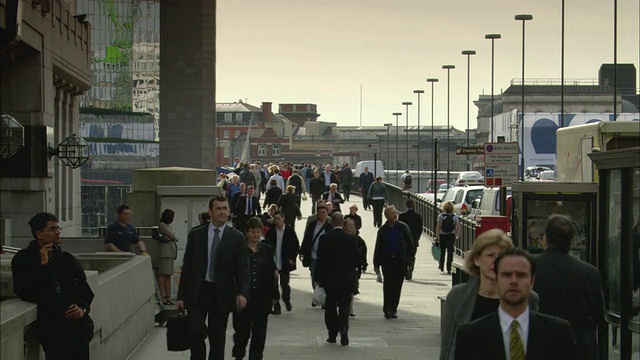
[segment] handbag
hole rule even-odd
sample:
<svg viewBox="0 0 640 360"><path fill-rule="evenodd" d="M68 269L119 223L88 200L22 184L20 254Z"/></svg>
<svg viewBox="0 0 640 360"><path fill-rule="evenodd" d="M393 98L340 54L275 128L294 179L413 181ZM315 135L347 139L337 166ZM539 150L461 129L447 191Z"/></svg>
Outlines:
<svg viewBox="0 0 640 360"><path fill-rule="evenodd" d="M324 306L326 299L326 294L325 289L318 285L314 288L312 303L318 306Z"/></svg>
<svg viewBox="0 0 640 360"><path fill-rule="evenodd" d="M189 349L190 339L188 328L188 320L185 312L181 312L169 318L166 325L167 329L166 333L167 341L167 351L184 351Z"/></svg>
<svg viewBox="0 0 640 360"><path fill-rule="evenodd" d="M432 242L431 252L434 259L435 260L439 261L440 260L441 250L438 242Z"/></svg>

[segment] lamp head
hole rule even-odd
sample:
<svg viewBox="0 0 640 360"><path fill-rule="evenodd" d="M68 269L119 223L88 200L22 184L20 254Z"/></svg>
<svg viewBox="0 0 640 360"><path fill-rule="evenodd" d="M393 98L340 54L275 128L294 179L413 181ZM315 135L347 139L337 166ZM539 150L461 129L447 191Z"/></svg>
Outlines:
<svg viewBox="0 0 640 360"><path fill-rule="evenodd" d="M420 94L424 93L424 90L414 90L413 93Z"/></svg>
<svg viewBox="0 0 640 360"><path fill-rule="evenodd" d="M448 69L446 70L455 69L455 65L444 65L443 64L442 69Z"/></svg>
<svg viewBox="0 0 640 360"><path fill-rule="evenodd" d="M429 82L434 83L439 81L439 79L435 78L429 78L425 81Z"/></svg>
<svg viewBox="0 0 640 360"><path fill-rule="evenodd" d="M384 124L383 125L383 126L388 127L393 126L393 124L391 123L386 123Z"/></svg>
<svg viewBox="0 0 640 360"><path fill-rule="evenodd" d="M476 51L474 50L464 50L460 53L462 53L462 55L475 55L476 53Z"/></svg>
<svg viewBox="0 0 640 360"><path fill-rule="evenodd" d="M399 112L395 112L391 115L397 116L401 116L403 114Z"/></svg>
<svg viewBox="0 0 640 360"><path fill-rule="evenodd" d="M402 102L402 105L406 105L407 106L412 105L412 102Z"/></svg>
<svg viewBox="0 0 640 360"><path fill-rule="evenodd" d="M533 16L529 14L518 14L520 15L515 15L515 20L521 21L525 21L532 20L533 18Z"/></svg>
<svg viewBox="0 0 640 360"><path fill-rule="evenodd" d="M501 35L499 34L487 34L486 36L485 34L485 39L500 39L501 37Z"/></svg>

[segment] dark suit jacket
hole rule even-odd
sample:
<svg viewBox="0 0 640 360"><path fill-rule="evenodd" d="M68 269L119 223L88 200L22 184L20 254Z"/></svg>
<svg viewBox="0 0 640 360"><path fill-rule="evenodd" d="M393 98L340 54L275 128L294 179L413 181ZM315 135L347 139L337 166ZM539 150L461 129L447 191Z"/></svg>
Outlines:
<svg viewBox="0 0 640 360"><path fill-rule="evenodd" d="M265 197L263 205L263 209L266 209L269 205L273 204L277 204L280 198L280 197L283 193L282 189L276 186L274 186L267 190L265 194Z"/></svg>
<svg viewBox="0 0 640 360"><path fill-rule="evenodd" d="M237 200L235 211L236 216L244 216L246 208L247 200L247 196L240 196ZM259 215L260 206L258 197L254 195L252 198L250 213L249 217Z"/></svg>
<svg viewBox="0 0 640 360"><path fill-rule="evenodd" d="M271 312L273 299L277 294L277 284L275 280L275 276L276 266L274 260L274 250L270 245L260 242L256 254L246 245L247 256L250 257L255 255L257 259L256 263L260 263L261 267L252 269L252 283L255 278L256 287L250 290L250 296L247 305L247 309L262 314L267 314Z"/></svg>
<svg viewBox="0 0 640 360"><path fill-rule="evenodd" d="M321 236L319 240L316 274L316 279L326 292L334 294L338 296L350 296L353 292L356 285L358 270L360 267L360 252L358 246L356 237L347 233L341 228L335 228L327 234Z"/></svg>
<svg viewBox="0 0 640 360"><path fill-rule="evenodd" d="M237 295L243 295L248 298L250 281L246 241L243 234L227 225L221 237L221 241L218 246L215 264L216 280L216 291L220 307L225 311L230 312L235 309L235 299ZM195 305L204 285L209 255L208 242L208 226L200 226L192 229L189 233L183 261L182 272L180 279L177 299L185 301L185 308L188 310Z"/></svg>
<svg viewBox="0 0 640 360"><path fill-rule="evenodd" d="M526 360L565 360L580 359L577 355L570 324L565 320L531 311L530 316L528 339L526 346ZM463 325L458 329L455 360L506 360L504 341L497 311L471 322Z"/></svg>
<svg viewBox="0 0 640 360"><path fill-rule="evenodd" d="M387 221L378 229L374 251L373 261L374 267L385 266L389 259L389 254L387 250L387 245L388 239L386 235L387 229L389 229L389 222ZM409 227L404 223L400 221L396 221L396 226L399 226L401 231L402 237L400 244L400 251L399 255L402 262L406 264L415 254L415 249Z"/></svg>
<svg viewBox="0 0 640 360"><path fill-rule="evenodd" d="M410 228L413 241L416 248L419 246L419 241L423 232L423 224L422 217L418 213L413 210L407 209L406 211L400 214L398 219L403 222L407 224Z"/></svg>
<svg viewBox="0 0 640 360"><path fill-rule="evenodd" d="M284 216L285 223L289 225L295 225L296 217L300 215L300 210L298 207L298 199L296 195L291 193L286 193L281 196L277 203L278 206L281 210Z"/></svg>
<svg viewBox="0 0 640 360"><path fill-rule="evenodd" d="M296 270L297 255L300 248L299 240L295 231L290 226L284 226L284 230L281 253L282 265L282 272L290 272ZM277 247L276 230L275 226L268 231L266 238L266 242L273 248L275 253ZM293 266L288 262L293 260Z"/></svg>
<svg viewBox="0 0 640 360"><path fill-rule="evenodd" d="M373 174L370 172L365 175L365 173L364 172L359 175L358 186L363 194L368 194L369 189L375 180Z"/></svg>
<svg viewBox="0 0 640 360"><path fill-rule="evenodd" d="M302 243L300 249L300 255L302 256L302 260L303 266L308 267L311 262L311 254L314 242L320 239L314 239L314 232L317 225L317 220L313 221L309 222L308 221L305 229ZM323 227L325 233L328 233L332 228L329 222L329 219L327 219Z"/></svg>
<svg viewBox="0 0 640 360"><path fill-rule="evenodd" d="M334 195L332 203L334 212L341 212L341 209L340 204L344 203L345 201L341 194L337 191ZM330 193L328 190L327 192L323 193L322 198L323 200L328 201L328 200Z"/></svg>
<svg viewBox="0 0 640 360"><path fill-rule="evenodd" d="M321 198L321 197L325 191L324 179L320 178L312 178L310 181L309 185L309 189L307 189L309 192L316 200Z"/></svg>
<svg viewBox="0 0 640 360"><path fill-rule="evenodd" d="M540 296L540 312L566 319L571 324L579 351L581 359L598 359L598 352L596 333L597 327L604 322L604 304L601 278L598 270L594 266L570 256L567 252L553 248L548 248L544 253L536 258L537 271L534 289Z"/></svg>

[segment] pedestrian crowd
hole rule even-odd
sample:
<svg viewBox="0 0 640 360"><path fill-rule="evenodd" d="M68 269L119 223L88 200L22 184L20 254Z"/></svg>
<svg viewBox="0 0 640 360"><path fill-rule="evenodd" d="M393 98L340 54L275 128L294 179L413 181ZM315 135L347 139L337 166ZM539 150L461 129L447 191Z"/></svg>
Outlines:
<svg viewBox="0 0 640 360"><path fill-rule="evenodd" d="M372 209L377 230L372 258L377 281L382 283L382 316L396 320L404 281L412 280L416 254L423 231L422 218L411 199L406 201L406 210L401 213L388 202L387 187L366 168L355 178L347 163L340 169L304 164L300 168L287 164L239 163L233 173L218 178L225 195L211 198L207 211L199 215L200 223L188 232L176 299L171 298L171 278L180 238L171 225L176 215L170 208L163 211L153 238L160 242L157 276L159 301L187 311L188 334L206 334L190 337L191 359L207 359L205 337L209 344L209 359L223 359L229 314L234 325L232 358L262 360L267 334L269 316L293 311L290 278L299 261L309 272L314 299L309 306L322 306L327 332L326 342L349 346L349 320L357 314L352 304L359 291L359 278L368 268L366 241L359 235L364 223L355 204L343 209L354 185L360 192L365 210ZM554 214L548 218L545 234L547 250L535 260L525 251L514 248L511 240L502 230L492 229L479 235L464 258L469 280L453 287L447 296L443 315L440 359L598 359L597 330L604 320L602 282L596 268L569 255L568 251L578 232L570 216ZM13 258L14 291L21 298L38 304L37 334L48 359L87 359L94 324L89 316L93 295L78 260L60 247L61 229L56 215L39 212L29 222L34 240ZM116 220L108 227L104 241L106 251L148 253L131 222L131 210L126 204L117 208ZM460 225L451 203L444 203L434 232L442 250L437 267L443 272L451 272L454 243L460 232ZM295 233L296 222L302 221L301 205L309 192L313 210L304 222L302 240ZM324 300L318 303L316 293Z"/></svg>

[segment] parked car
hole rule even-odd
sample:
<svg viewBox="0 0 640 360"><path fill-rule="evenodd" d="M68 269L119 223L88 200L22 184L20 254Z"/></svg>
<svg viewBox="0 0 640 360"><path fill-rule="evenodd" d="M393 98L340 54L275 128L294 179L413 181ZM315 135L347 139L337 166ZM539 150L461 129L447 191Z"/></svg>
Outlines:
<svg viewBox="0 0 640 360"><path fill-rule="evenodd" d="M484 215L500 215L501 211L500 204L500 187L493 187L491 188L486 188L483 192L479 198L478 209L476 212L476 218ZM509 206L511 199L512 192L510 186L507 189L507 202ZM508 210L510 209L508 206Z"/></svg>
<svg viewBox="0 0 640 360"><path fill-rule="evenodd" d="M551 170L546 170L548 171L539 172L537 180L539 181L548 182L555 181L556 179L556 175L555 171Z"/></svg>
<svg viewBox="0 0 640 360"><path fill-rule="evenodd" d="M426 193L430 193L432 194L434 192L435 188L433 185L433 179L429 179L427 183L426 192ZM446 184L446 180L444 179L437 179L438 189L439 189L441 185Z"/></svg>
<svg viewBox="0 0 640 360"><path fill-rule="evenodd" d="M454 212L460 215L467 216L471 208L471 204L476 198L480 197L485 187L481 185L479 186L467 186L453 187L447 190L447 191L443 197L442 202L451 201L454 206Z"/></svg>
<svg viewBox="0 0 640 360"><path fill-rule="evenodd" d="M481 174L477 171L461 171L453 182L453 186L477 185L481 185L484 184L484 179Z"/></svg>
<svg viewBox="0 0 640 360"><path fill-rule="evenodd" d="M438 201L442 201L442 198L447 190L449 189L449 185L445 183L446 184L440 184L438 188L438 191L436 197Z"/></svg>
<svg viewBox="0 0 640 360"><path fill-rule="evenodd" d="M530 166L526 168L525 175L525 181L532 181L536 180L541 172L552 170L548 167L544 166Z"/></svg>

